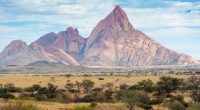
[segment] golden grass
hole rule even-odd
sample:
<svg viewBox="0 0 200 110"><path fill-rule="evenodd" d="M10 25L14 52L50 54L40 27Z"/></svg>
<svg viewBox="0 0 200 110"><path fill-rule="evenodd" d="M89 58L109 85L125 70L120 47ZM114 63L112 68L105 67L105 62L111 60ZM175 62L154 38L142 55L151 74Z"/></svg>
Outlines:
<svg viewBox="0 0 200 110"><path fill-rule="evenodd" d="M115 85L113 86L118 86L121 84L125 83L129 85L132 85L138 82L139 81L147 79L151 79L153 82L157 82L161 76L163 76L165 75L156 75L158 76L150 75L140 75L136 76L136 75L128 77L126 76L102 76L100 77L105 79L103 80L98 80L99 77L95 76L89 77L77 76L73 76L69 78L62 76L57 76L49 75L51 76L39 75L40 76L32 75L0 75L0 84L13 83L18 87L22 87L22 88L30 86L34 84L39 84L46 87L47 83L52 83L59 87L60 88L64 88L64 86L67 82L69 80L70 82L74 82L78 81L80 82L84 79L86 78L91 80L94 81L96 86L100 86L107 83L112 83ZM189 77L191 75L172 75L166 74L165 76L169 76L174 77L181 78L185 79Z"/></svg>
<svg viewBox="0 0 200 110"><path fill-rule="evenodd" d="M37 101L27 100L23 102L26 103L30 103L38 106L39 109L44 110L71 110L76 106L90 106L90 103L70 103L66 104L62 103L51 102ZM97 103L97 105L96 110L128 110L128 109L125 104L121 103ZM6 104L15 103L16 101L17 100L8 101L6 102L2 100L0 100L0 107L2 107L6 105ZM153 110L168 110L168 109L159 105L155 105L154 107L153 105ZM142 109L138 107L137 106L135 110L144 110Z"/></svg>

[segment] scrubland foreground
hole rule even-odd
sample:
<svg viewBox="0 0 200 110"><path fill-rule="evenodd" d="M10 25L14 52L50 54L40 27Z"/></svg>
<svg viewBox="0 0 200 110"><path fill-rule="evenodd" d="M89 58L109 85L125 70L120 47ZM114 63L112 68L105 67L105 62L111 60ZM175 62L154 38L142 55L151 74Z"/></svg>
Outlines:
<svg viewBox="0 0 200 110"><path fill-rule="evenodd" d="M85 75L81 76L75 76L70 74L60 75L49 75L17 74L2 74L0 77L0 110L200 110L200 75L196 74L187 75L163 74L139 75L134 75L118 76L114 75L100 76Z"/></svg>

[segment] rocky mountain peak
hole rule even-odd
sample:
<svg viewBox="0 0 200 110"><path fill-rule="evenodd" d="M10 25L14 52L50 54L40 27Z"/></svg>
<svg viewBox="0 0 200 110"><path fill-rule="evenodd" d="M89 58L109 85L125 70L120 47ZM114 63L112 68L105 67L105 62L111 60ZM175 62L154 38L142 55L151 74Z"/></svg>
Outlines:
<svg viewBox="0 0 200 110"><path fill-rule="evenodd" d="M79 37L80 36L77 28L74 29L73 27L68 27L66 31L68 37L73 37L71 38L75 37Z"/></svg>
<svg viewBox="0 0 200 110"><path fill-rule="evenodd" d="M30 45L30 46L37 45L35 44L40 45L44 47L45 47L52 44L55 40L56 38L56 34L53 32L49 32L51 33L48 33L45 35L41 37Z"/></svg>
<svg viewBox="0 0 200 110"><path fill-rule="evenodd" d="M16 40L12 41L9 45L6 46L2 52L0 57L2 58L8 56L14 55L14 54L18 53L27 48L27 45L24 41L20 40Z"/></svg>
<svg viewBox="0 0 200 110"><path fill-rule="evenodd" d="M129 21L129 20L124 10L118 5L113 9L113 11L104 19L108 22L105 22L111 25L111 26L116 28L117 31L124 31L129 32L133 30L133 28Z"/></svg>
<svg viewBox="0 0 200 110"><path fill-rule="evenodd" d="M21 40L15 40L11 42L8 46L13 46L11 45L20 46L26 46L26 42L25 42Z"/></svg>

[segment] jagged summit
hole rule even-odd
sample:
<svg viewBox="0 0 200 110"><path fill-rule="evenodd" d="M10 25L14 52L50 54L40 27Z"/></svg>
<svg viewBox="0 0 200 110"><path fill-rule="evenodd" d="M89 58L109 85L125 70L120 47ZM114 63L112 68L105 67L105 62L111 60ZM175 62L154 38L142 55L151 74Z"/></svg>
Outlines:
<svg viewBox="0 0 200 110"><path fill-rule="evenodd" d="M70 37L76 37L76 38L80 37L79 32L77 28L69 27L68 27L66 31L67 35Z"/></svg>
<svg viewBox="0 0 200 110"><path fill-rule="evenodd" d="M0 58L2 58L16 54L20 52L26 48L27 48L27 46L26 42L25 42L21 40L16 40L12 41L9 45L6 46L0 55Z"/></svg>

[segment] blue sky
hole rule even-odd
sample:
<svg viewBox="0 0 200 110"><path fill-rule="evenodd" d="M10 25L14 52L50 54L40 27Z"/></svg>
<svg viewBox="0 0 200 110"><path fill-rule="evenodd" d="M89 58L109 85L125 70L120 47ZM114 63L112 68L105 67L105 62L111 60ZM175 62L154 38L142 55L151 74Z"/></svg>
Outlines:
<svg viewBox="0 0 200 110"><path fill-rule="evenodd" d="M29 44L43 35L49 32L58 32L62 30L66 30L67 26L72 26L79 29L80 34L84 37L88 37L90 33L97 23L112 11L115 5L120 5L124 9L128 16L130 21L135 28L143 32L151 37L166 47L174 50L180 53L185 53L195 58L200 59L200 0L0 0L0 51L8 44L13 40L19 39L23 40Z"/></svg>

